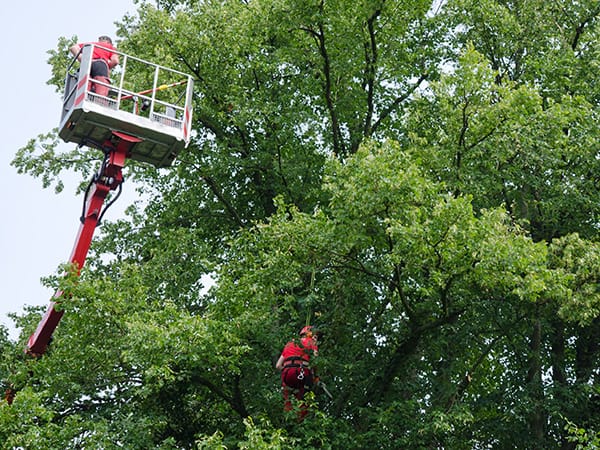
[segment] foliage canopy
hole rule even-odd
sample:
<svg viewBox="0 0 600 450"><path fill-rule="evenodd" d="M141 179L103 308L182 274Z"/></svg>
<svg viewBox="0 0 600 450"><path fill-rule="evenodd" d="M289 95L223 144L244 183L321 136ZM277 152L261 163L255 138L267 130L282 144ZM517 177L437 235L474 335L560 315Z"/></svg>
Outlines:
<svg viewBox="0 0 600 450"><path fill-rule="evenodd" d="M600 310L599 159L598 148L600 7L596 1L486 0L415 1L355 0L164 0L138 3L137 14L121 19L119 50L195 75L194 140L170 169L161 171L131 162L126 169L146 201L130 208L128 219L105 224L94 242L90 261L79 280L52 276L46 282L68 292L64 316L46 357L31 361L2 330L0 378L18 391L12 406L0 401L0 448L432 448L596 448L600 426ZM324 337L316 364L334 399L311 393L311 415L301 423L283 411L275 362L283 345L308 320L320 326ZM17 152L12 165L60 191L61 169L90 174L97 155L59 144L54 131L38 137ZM48 62L55 68L50 82L61 92L65 50L77 37L60 39ZM29 309L13 316L24 341L39 321L39 310Z"/></svg>

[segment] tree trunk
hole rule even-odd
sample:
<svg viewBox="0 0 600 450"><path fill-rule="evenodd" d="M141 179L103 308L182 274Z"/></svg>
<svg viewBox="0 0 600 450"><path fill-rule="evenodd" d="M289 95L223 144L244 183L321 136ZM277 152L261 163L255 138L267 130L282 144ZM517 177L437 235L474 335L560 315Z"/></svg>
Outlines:
<svg viewBox="0 0 600 450"><path fill-rule="evenodd" d="M534 321L530 344L530 354L529 367L527 377L527 384L532 402L530 408L531 412L529 418L529 422L530 434L532 438L532 449L543 449L544 435L545 414L543 408L544 400L544 396L541 373L541 358L542 326L539 317Z"/></svg>

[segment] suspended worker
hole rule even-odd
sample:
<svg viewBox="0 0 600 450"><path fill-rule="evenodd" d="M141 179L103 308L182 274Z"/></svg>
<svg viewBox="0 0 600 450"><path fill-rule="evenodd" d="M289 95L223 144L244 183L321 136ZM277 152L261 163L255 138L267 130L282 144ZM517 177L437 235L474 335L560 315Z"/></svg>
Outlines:
<svg viewBox="0 0 600 450"><path fill-rule="evenodd" d="M77 57L78 61L81 61L81 50L83 46L93 44L94 46L90 73L90 77L104 84L94 83L90 84L89 90L94 92L99 95L107 96L109 91L110 77L110 70L119 64L119 55L115 53L116 49L113 45L110 37L106 36L100 36L97 42L77 43L70 47L70 51L73 56Z"/></svg>
<svg viewBox="0 0 600 450"><path fill-rule="evenodd" d="M291 391L297 400L303 401L306 392L312 388L315 377L315 372L310 363L313 356L318 356L318 347L317 342L318 334L313 326L304 326L300 332L300 341L298 342L294 339L286 344L276 364L276 368L281 371L281 378L284 401L284 410L289 412L292 408L292 403L289 396ZM307 414L306 404L302 403L300 404L301 411L299 417L302 418Z"/></svg>

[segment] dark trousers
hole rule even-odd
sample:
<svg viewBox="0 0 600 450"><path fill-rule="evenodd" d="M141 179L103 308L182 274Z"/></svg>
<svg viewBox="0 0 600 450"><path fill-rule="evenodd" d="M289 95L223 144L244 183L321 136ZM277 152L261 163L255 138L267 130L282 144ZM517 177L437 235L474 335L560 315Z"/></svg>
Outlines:
<svg viewBox="0 0 600 450"><path fill-rule="evenodd" d="M284 401L284 410L289 412L292 408L292 404L289 395L291 391L297 400L303 400L306 392L312 388L313 380L313 375L311 370L307 367L297 366L291 367L284 367L281 376ZM301 407L300 416L302 418L307 414L306 406L303 402L300 406Z"/></svg>
<svg viewBox="0 0 600 450"><path fill-rule="evenodd" d="M92 61L90 72L90 76L92 79L88 85L88 90L102 96L108 96L110 80L109 75L109 67L105 60L98 59ZM102 84L97 83L94 80L101 82Z"/></svg>
<svg viewBox="0 0 600 450"><path fill-rule="evenodd" d="M93 78L97 76L109 77L109 69L108 64L103 59L97 59L92 61L90 72L90 76Z"/></svg>

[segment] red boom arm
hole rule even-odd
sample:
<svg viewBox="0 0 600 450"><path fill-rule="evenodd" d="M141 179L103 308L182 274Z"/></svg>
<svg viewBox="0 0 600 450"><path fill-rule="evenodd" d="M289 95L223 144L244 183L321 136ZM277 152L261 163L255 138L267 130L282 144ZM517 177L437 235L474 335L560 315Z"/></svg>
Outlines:
<svg viewBox="0 0 600 450"><path fill-rule="evenodd" d="M117 188L123 181L122 169L132 147L141 140L135 137L112 131L113 135L119 139L116 145L109 139L101 146L107 150L107 157L94 178L92 188L88 195L78 234L70 258L70 262L76 265L78 274L83 267L91 244L94 231L98 223L104 202L109 192ZM50 342L52 335L60 320L64 311L54 308L60 301L63 293L59 290L54 294L53 299L50 303L36 330L30 337L28 341L26 352L36 356L40 356L45 353Z"/></svg>

